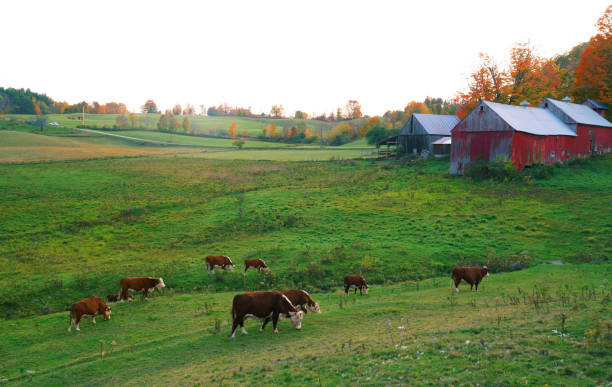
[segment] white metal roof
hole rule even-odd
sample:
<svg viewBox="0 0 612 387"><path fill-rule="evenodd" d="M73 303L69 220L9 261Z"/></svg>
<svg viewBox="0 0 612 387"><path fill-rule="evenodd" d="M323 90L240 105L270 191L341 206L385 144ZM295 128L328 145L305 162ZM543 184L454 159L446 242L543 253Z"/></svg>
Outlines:
<svg viewBox="0 0 612 387"><path fill-rule="evenodd" d="M448 115L426 114L415 113L413 116L423 127L429 134L434 135L440 135L449 136L451 135L451 131L458 122L460 121L458 117L454 115Z"/></svg>
<svg viewBox="0 0 612 387"><path fill-rule="evenodd" d="M452 138L450 137L443 137L433 142L432 144L441 145L450 145L451 143Z"/></svg>
<svg viewBox="0 0 612 387"><path fill-rule="evenodd" d="M577 104L555 100L548 97L540 106L541 107L548 103L552 104L568 116L575 122L572 123L605 127L612 127L612 123L607 120L591 108L585 105Z"/></svg>
<svg viewBox="0 0 612 387"><path fill-rule="evenodd" d="M485 101L481 102L486 105L503 119L510 126L517 131L538 135L557 135L576 136L576 134L563 122L548 110L543 108L529 107L509 105Z"/></svg>

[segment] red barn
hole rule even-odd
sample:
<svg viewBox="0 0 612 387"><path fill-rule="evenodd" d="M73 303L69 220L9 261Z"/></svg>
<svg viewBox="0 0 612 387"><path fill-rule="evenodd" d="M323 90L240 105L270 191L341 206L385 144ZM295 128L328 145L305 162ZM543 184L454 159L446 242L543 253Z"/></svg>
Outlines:
<svg viewBox="0 0 612 387"><path fill-rule="evenodd" d="M593 152L601 153L610 151L612 147L612 124L588 106L575 104L565 101L546 99L539 107L515 106L483 101L469 114L452 129L450 174L464 174L466 165L478 159L492 161L499 157L509 158L520 171L525 165L541 163L548 164L586 155Z"/></svg>

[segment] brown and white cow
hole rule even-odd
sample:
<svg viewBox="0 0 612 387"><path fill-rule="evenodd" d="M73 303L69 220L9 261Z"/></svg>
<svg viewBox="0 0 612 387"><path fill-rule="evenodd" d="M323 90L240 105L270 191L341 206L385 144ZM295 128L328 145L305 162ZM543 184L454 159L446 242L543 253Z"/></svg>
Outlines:
<svg viewBox="0 0 612 387"><path fill-rule="evenodd" d="M165 284L162 278L146 277L131 277L127 278L122 278L120 281L120 296L119 298L122 303L124 300L133 298L128 294L128 291L134 292L143 291L142 295L142 299L146 299L149 291L153 292L157 288L164 288Z"/></svg>
<svg viewBox="0 0 612 387"><path fill-rule="evenodd" d="M267 323L272 320L274 329L274 333L278 333L277 324L280 317L288 316L291 322L296 329L301 329L301 323L303 316L303 312L296 309L288 298L279 292L248 292L236 295L233 300L232 310L233 324L231 337L234 338L236 330L239 324L243 334L246 336L247 332L244 327L244 320L250 317L260 318L264 321L259 331L263 331Z"/></svg>
<svg viewBox="0 0 612 387"><path fill-rule="evenodd" d="M244 270L243 275L246 276L247 271L249 268L253 268L259 271L259 272L270 273L270 269L269 269L264 261L260 259L246 259L244 262Z"/></svg>
<svg viewBox="0 0 612 387"><path fill-rule="evenodd" d="M92 297L73 303L70 309L70 321L68 329L69 333L73 324L76 326L76 331L80 331L79 324L83 315L91 315L93 324L96 325L95 316L98 315L103 315L105 320L110 320L111 308L106 305L102 298L98 297Z"/></svg>
<svg viewBox="0 0 612 387"><path fill-rule="evenodd" d="M451 278L455 285L456 292L459 292L458 286L462 280L470 284L470 290L472 291L473 286L475 285L477 291L479 284L484 277L489 275L487 266L483 266L482 268L476 267L454 267Z"/></svg>
<svg viewBox="0 0 612 387"><path fill-rule="evenodd" d="M217 267L223 268L224 272L228 267L233 273L234 269L234 265L229 257L224 255L210 255L206 257L206 264L209 276L212 270L213 275L214 273L214 269Z"/></svg>
<svg viewBox="0 0 612 387"><path fill-rule="evenodd" d="M345 294L348 294L350 288L355 288L355 295L358 288L360 291L360 295L363 295L362 290L367 296L369 287L366 283L363 277L359 275L349 275L344 278L344 286Z"/></svg>
<svg viewBox="0 0 612 387"><path fill-rule="evenodd" d="M308 309L315 313L320 313L321 311L319 305L319 303L315 303L309 295L305 290L291 289L281 290L280 293L286 296L290 301L296 308L299 307L306 315Z"/></svg>

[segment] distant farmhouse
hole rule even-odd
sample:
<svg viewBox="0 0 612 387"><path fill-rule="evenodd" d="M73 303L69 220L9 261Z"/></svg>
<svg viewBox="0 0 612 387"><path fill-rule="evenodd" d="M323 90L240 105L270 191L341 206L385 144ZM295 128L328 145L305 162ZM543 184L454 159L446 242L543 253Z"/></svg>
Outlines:
<svg viewBox="0 0 612 387"><path fill-rule="evenodd" d="M593 153L604 153L612 150L612 123L602 117L607 107L595 101L587 100L582 105L571 103L568 97L561 101L548 98L537 107L528 107L529 103L525 101L519 106L508 105L483 101L470 113L452 129L450 174L464 174L466 165L479 159L491 162L500 156L510 159L519 170L527 165L540 163L550 164Z"/></svg>
<svg viewBox="0 0 612 387"><path fill-rule="evenodd" d="M402 129L399 135L398 142L403 149L404 153L411 154L450 154L451 131L459 121L458 117L454 115L418 114L414 113Z"/></svg>

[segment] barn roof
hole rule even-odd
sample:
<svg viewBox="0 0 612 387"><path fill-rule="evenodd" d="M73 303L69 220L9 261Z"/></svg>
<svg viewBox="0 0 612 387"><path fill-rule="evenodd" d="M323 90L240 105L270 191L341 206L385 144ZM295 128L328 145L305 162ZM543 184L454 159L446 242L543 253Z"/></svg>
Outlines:
<svg viewBox="0 0 612 387"><path fill-rule="evenodd" d="M606 110L610 109L606 105L602 103L591 99L587 99L586 101L590 102L592 105L599 109L603 109Z"/></svg>
<svg viewBox="0 0 612 387"><path fill-rule="evenodd" d="M575 104L574 103L558 101L550 98L547 98L540 106L550 103L567 115L570 119L574 121L573 123L605 127L612 127L612 123L607 120L591 108L585 105Z"/></svg>
<svg viewBox="0 0 612 387"><path fill-rule="evenodd" d="M509 126L518 131L536 135L557 135L576 136L576 134L564 123L548 110L540 108L509 105L485 101L481 102L487 106L504 120Z"/></svg>
<svg viewBox="0 0 612 387"><path fill-rule="evenodd" d="M450 136L452 132L450 132L459 121L460 121L458 117L454 115L448 115L426 114L415 113L413 116L423 127L429 134L434 135L441 135Z"/></svg>
<svg viewBox="0 0 612 387"><path fill-rule="evenodd" d="M432 144L437 145L450 145L452 142L452 137L443 137L433 142Z"/></svg>

